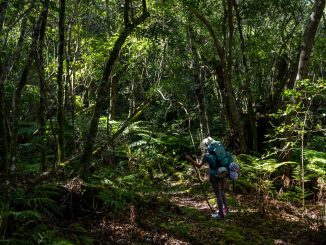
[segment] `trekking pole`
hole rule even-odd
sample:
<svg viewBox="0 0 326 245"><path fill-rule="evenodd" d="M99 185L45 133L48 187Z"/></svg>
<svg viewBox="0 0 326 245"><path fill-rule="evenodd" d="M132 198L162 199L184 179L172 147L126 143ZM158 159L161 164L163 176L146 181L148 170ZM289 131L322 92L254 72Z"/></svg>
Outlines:
<svg viewBox="0 0 326 245"><path fill-rule="evenodd" d="M208 198L205 191L202 180L200 179L200 175L196 167L193 164L193 168L194 168L198 179L202 189L205 199L212 213L214 213L214 211L210 204L208 200ZM188 153L184 153L186 157L187 155L189 158L189 160L190 158L192 162L195 162L192 158ZM197 158L196 161L197 163Z"/></svg>
<svg viewBox="0 0 326 245"><path fill-rule="evenodd" d="M193 164L193 168L194 168L198 179L200 184L206 201L213 215L214 211L209 202L202 182L200 178L200 177L199 173L197 169ZM191 119L189 116L188 120L189 126L189 133L192 143L195 151L196 149L195 142L192 134L190 129L191 127ZM193 163L194 161L191 156L187 153L185 152L184 154L190 158ZM185 110L188 116L190 114ZM196 162L198 162L197 158L196 157Z"/></svg>

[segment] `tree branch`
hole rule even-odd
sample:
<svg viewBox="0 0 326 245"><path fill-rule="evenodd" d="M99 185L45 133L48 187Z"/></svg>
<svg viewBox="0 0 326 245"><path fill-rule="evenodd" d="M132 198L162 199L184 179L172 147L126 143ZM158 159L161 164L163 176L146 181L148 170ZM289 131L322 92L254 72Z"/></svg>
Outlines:
<svg viewBox="0 0 326 245"><path fill-rule="evenodd" d="M197 11L192 9L191 10L191 11L197 19L201 21L207 28L213 40L213 45L217 52L219 56L222 63L224 63L224 52L222 48L220 46L218 42L217 37L212 25L211 24L204 16Z"/></svg>

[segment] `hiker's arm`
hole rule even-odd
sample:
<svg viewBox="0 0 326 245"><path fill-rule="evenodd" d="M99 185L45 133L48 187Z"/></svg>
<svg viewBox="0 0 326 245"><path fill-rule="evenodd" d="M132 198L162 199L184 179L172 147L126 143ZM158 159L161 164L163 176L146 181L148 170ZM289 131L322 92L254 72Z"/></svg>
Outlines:
<svg viewBox="0 0 326 245"><path fill-rule="evenodd" d="M187 154L186 156L185 154L185 158L191 162L192 164L193 165L199 168L205 163L201 160L199 162L194 160L191 156Z"/></svg>
<svg viewBox="0 0 326 245"><path fill-rule="evenodd" d="M193 165L199 168L200 168L205 164L203 163L206 163L201 160L203 159L199 160L199 162L197 161L194 162Z"/></svg>

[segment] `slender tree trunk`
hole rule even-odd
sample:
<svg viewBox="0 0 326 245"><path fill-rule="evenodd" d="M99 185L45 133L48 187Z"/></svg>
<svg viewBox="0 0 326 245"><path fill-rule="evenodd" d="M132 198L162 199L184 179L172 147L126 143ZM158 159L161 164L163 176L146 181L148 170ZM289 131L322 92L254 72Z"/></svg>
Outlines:
<svg viewBox="0 0 326 245"><path fill-rule="evenodd" d="M295 91L297 88L297 83L302 80L308 78L309 64L312 52L314 41L318 26L322 17L325 6L325 0L316 0L314 4L313 11L309 19L304 31L303 39L301 44L300 53L297 71L296 73L296 77L293 88ZM285 132L285 137L287 141L282 144L284 145L282 151L285 153L281 156L283 160L290 160L292 156L292 151L291 144L287 144L293 141L293 132L290 130ZM292 111L285 117L285 124L288 125L290 124L294 115ZM295 101L292 102L295 103Z"/></svg>
<svg viewBox="0 0 326 245"><path fill-rule="evenodd" d="M69 40L67 50L69 58L69 61L71 61L71 57L73 57L72 61L70 75L71 73L70 84L70 89L71 95L70 99L71 107L71 119L73 134L73 148L75 151L76 145L76 132L75 113L76 109L75 107L76 103L75 90L75 83L76 71L75 67L78 54L79 50L79 46L80 30L78 29L77 33L78 33L75 41L74 54L72 54L72 39L73 41L72 35L72 31L76 20L72 19L71 20L71 26L69 30ZM75 6L74 14L76 10L76 13L79 6L80 0L78 0ZM67 67L70 66L67 63Z"/></svg>
<svg viewBox="0 0 326 245"><path fill-rule="evenodd" d="M14 68L17 65L17 69L21 65L19 62L21 59L26 34L27 30L28 18L30 14L33 10L35 3L32 2L28 8L24 13L22 16L21 25L20 29L21 29L19 38L17 42L15 51L11 53L9 53L6 62L6 67L4 75L4 76L5 81L7 77ZM8 32L6 35L8 36ZM8 43L4 44L7 45L7 44Z"/></svg>
<svg viewBox="0 0 326 245"><path fill-rule="evenodd" d="M113 27L112 24L113 26L112 19L112 15L113 11L110 8L109 4L109 0L105 0L105 8L106 12L107 26L108 35L111 36Z"/></svg>
<svg viewBox="0 0 326 245"><path fill-rule="evenodd" d="M30 48L29 54L26 60L21 77L17 85L13 96L12 111L12 125L10 141L10 169L12 173L15 172L16 166L17 144L18 122L19 124L20 103L21 99L22 91L26 84L29 76L29 72L31 67L34 62L36 53L37 45L38 40L43 20L42 12L38 20L33 32L32 38L32 42Z"/></svg>
<svg viewBox="0 0 326 245"><path fill-rule="evenodd" d="M8 6L8 1L4 0L0 2L0 172L5 171L3 172L7 172L9 167L8 162L8 135L6 123L5 102L4 97L5 93L4 92L4 66L3 61L4 63L4 55L2 50L3 42L3 27L5 19L5 16L6 10Z"/></svg>
<svg viewBox="0 0 326 245"><path fill-rule="evenodd" d="M110 99L109 108L109 120L113 120L116 119L116 103L118 95L118 87L117 85L118 81L118 77L120 76L115 76L115 77L110 79L110 96L109 101Z"/></svg>
<svg viewBox="0 0 326 245"><path fill-rule="evenodd" d="M217 74L219 87L222 95L223 102L225 105L228 120L230 124L231 128L237 132L240 143L240 152L246 152L247 148L244 125L241 119L241 113L236 103L235 95L231 80L230 74L231 60L232 55L231 51L232 47L232 41L228 39L227 43L228 49L225 51L221 48L214 30L210 22L202 15L195 11L192 13L205 25L209 32L213 40L213 46L216 51L218 55L220 60L215 63L215 70ZM233 32L233 27L229 27L229 31L228 38L232 40ZM228 20L229 24L232 24L231 20Z"/></svg>
<svg viewBox="0 0 326 245"><path fill-rule="evenodd" d="M74 116L75 118L74 111L74 102L73 89L74 91L71 73L71 60L72 54L71 50L72 32L72 23L70 23L68 29L68 35L66 55L65 54L66 70L65 81L66 85L65 100L65 111L69 111L71 115L71 119L73 139L74 139L75 132L74 123ZM74 145L73 148L75 148Z"/></svg>
<svg viewBox="0 0 326 245"><path fill-rule="evenodd" d="M136 100L135 102L136 98L134 97L136 97L135 93L136 87L135 79L131 79L129 86L129 92L130 90L129 99L129 112L128 117L130 117L133 113L134 115L134 113L136 109Z"/></svg>
<svg viewBox="0 0 326 245"><path fill-rule="evenodd" d="M229 101L229 107L230 105L232 119L234 122L235 127L235 131L238 132L238 135L240 143L240 151L245 153L248 149L247 140L245 134L245 130L246 132L244 121L241 115L241 108L238 107L236 101L234 89L232 83L232 67L233 69L232 55L234 27L233 18L233 0L227 0L226 7L226 13L225 13L227 21L227 32L226 49L227 47L226 54L226 64L224 68L225 78L226 83L225 85L227 97Z"/></svg>
<svg viewBox="0 0 326 245"><path fill-rule="evenodd" d="M74 71L72 70L72 66L73 66L75 62L75 57L72 61L73 54L72 56L72 33L74 25L74 17L80 1L77 1L74 6L73 13L72 17L70 17L68 31L68 36L66 54L66 83L68 87L68 91L66 93L66 109L69 109L71 114L72 137L73 140L72 145L73 151L76 147L75 146L75 140L76 136L75 133L75 105L74 84ZM78 46L78 44L75 45Z"/></svg>
<svg viewBox="0 0 326 245"><path fill-rule="evenodd" d="M248 102L247 103L249 120L252 133L252 148L254 152L257 152L258 148L257 143L257 133L256 118L253 106L253 99L251 88L250 80L248 76L249 72L249 69L245 52L245 43L241 22L241 18L236 1L233 1L233 4L237 20L237 23L239 34L241 45L240 43L242 54L242 59L244 70L245 83L244 90L246 94Z"/></svg>
<svg viewBox="0 0 326 245"><path fill-rule="evenodd" d="M97 90L97 96L94 110L89 129L87 138L85 143L85 147L81 159L81 163L78 172L79 175L84 175L88 168L95 142L97 133L99 120L108 90L109 86L109 80L116 61L118 59L120 51L127 38L134 30L137 26L145 21L149 16L146 5L146 0L142 0L143 12L141 16L137 18L134 22L130 23L128 15L129 4L126 4L130 1L126 1L125 6L124 22L125 26L115 43L108 60L106 63L101 81L99 86Z"/></svg>
<svg viewBox="0 0 326 245"><path fill-rule="evenodd" d="M206 104L204 94L203 84L200 77L200 72L199 61L198 52L195 46L195 39L193 31L191 27L189 29L189 39L191 47L192 59L192 73L193 79L195 83L195 91L196 99L198 104L199 114L200 127L201 135L202 138L206 137L210 135L210 130L208 122L208 117L206 108Z"/></svg>
<svg viewBox="0 0 326 245"><path fill-rule="evenodd" d="M57 117L58 129L57 136L58 140L57 144L58 154L58 162L63 162L65 158L65 148L64 129L65 125L64 104L64 96L63 73L64 52L65 42L65 14L66 0L60 0L59 21L59 34L58 57L58 62L57 85L58 89L57 98L58 96Z"/></svg>
<svg viewBox="0 0 326 245"><path fill-rule="evenodd" d="M40 172L43 172L47 170L47 158L46 151L47 153L46 132L46 103L47 99L45 74L44 59L44 55L43 53L45 41L45 34L47 21L49 0L45 0L43 3L43 8L42 17L43 21L40 30L39 43L37 59L37 65L39 70L40 92L39 109L39 113L38 117L40 126L39 127L40 136L41 140L39 148L40 148Z"/></svg>
<svg viewBox="0 0 326 245"><path fill-rule="evenodd" d="M324 11L325 5L325 0L315 0L313 11L311 15L305 28L303 39L301 46L299 62L297 72L296 78L296 82L294 86L294 90L296 87L296 83L301 80L306 79L308 76L309 63L311 54L317 29L318 26Z"/></svg>
<svg viewBox="0 0 326 245"><path fill-rule="evenodd" d="M3 36L3 28L5 20L5 16L8 5L8 0L2 0L0 3L0 173L4 172L7 175L9 171L9 162L8 158L9 146L8 138L9 134L7 125L6 110L5 111L4 84L5 79L4 70L4 54L3 49L4 45ZM2 206L4 210L8 210L11 202L9 193L11 190L10 186L3 188L6 189L2 192L2 196L5 198ZM8 218L4 217L1 217L0 222L0 239L4 238L8 221ZM2 182L5 183L6 179L3 179Z"/></svg>

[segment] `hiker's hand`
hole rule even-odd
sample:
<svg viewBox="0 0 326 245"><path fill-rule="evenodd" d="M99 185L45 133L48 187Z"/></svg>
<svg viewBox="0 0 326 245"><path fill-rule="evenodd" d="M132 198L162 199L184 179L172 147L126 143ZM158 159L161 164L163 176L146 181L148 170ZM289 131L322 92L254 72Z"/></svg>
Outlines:
<svg viewBox="0 0 326 245"><path fill-rule="evenodd" d="M189 155L185 155L185 158L189 160L193 160L192 159Z"/></svg>
<svg viewBox="0 0 326 245"><path fill-rule="evenodd" d="M186 159L191 160L192 160L191 156L187 153L185 153L183 154Z"/></svg>

